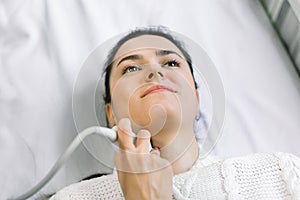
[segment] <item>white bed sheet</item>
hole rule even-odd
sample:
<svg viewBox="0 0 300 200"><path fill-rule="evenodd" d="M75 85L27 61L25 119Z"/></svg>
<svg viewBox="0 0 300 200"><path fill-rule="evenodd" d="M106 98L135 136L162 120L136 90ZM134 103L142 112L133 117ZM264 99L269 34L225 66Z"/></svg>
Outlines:
<svg viewBox="0 0 300 200"><path fill-rule="evenodd" d="M0 1L0 62L0 177L1 199L14 197L24 192L36 183L44 176L76 134L76 130L72 115L72 88L82 64L88 56L97 46L113 36L138 26L155 25L163 25L192 39L204 47L218 69L224 85L226 97L226 116L222 136L212 153L224 156L234 156L257 152L268 152L279 151L290 152L300 156L299 142L300 138L300 98L299 79L285 51L262 9L258 1L249 0L187 1L183 0L147 1L133 0L129 1L117 0L104 1L92 0L65 1L55 0L48 1L32 0L17 1L13 0ZM64 186L96 172L109 172L110 169L98 163L84 148L80 147L65 166L40 193L51 193ZM99 150L105 152L103 148Z"/></svg>

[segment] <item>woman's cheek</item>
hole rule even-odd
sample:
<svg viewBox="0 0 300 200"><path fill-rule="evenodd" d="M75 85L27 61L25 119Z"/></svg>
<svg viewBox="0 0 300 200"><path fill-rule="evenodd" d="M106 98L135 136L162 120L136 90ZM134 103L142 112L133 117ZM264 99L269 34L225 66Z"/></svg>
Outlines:
<svg viewBox="0 0 300 200"><path fill-rule="evenodd" d="M129 117L129 101L130 97L133 95L135 88L134 90L133 84L126 80L121 78L113 85L112 84L113 88L112 87L111 91L112 106L114 114L118 122L121 118L128 117Z"/></svg>
<svg viewBox="0 0 300 200"><path fill-rule="evenodd" d="M130 118L132 114L130 113L141 112L140 108L137 108L137 103L136 101L140 98L139 96L138 89L142 86L143 80L141 80L142 73L138 72L134 73L136 74L130 74L121 76L120 78L113 82L111 92L112 102L114 111L117 118L119 120L124 117ZM135 99L134 101L132 100Z"/></svg>
<svg viewBox="0 0 300 200"><path fill-rule="evenodd" d="M194 82L192 75L189 68L185 67L177 70L171 71L168 74L168 79L177 86L180 93L178 96L181 107L182 115L182 119L184 120L183 124L187 124L187 121L193 121L194 118L198 108L197 100Z"/></svg>

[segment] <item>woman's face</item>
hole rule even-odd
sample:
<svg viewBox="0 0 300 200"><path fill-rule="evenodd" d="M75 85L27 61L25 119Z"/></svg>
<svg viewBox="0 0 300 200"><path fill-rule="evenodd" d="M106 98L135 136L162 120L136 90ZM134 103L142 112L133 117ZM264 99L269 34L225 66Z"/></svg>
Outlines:
<svg viewBox="0 0 300 200"><path fill-rule="evenodd" d="M163 37L150 35L144 35L129 40L121 46L117 53L113 62L110 78L111 103L106 106L107 115L111 126L117 124L120 119L125 117L130 119L134 133L143 128L149 130L152 135L152 141L170 141L181 131L190 131L193 127L194 119L198 112L198 96L195 88L193 78L189 66L181 52L173 43Z"/></svg>

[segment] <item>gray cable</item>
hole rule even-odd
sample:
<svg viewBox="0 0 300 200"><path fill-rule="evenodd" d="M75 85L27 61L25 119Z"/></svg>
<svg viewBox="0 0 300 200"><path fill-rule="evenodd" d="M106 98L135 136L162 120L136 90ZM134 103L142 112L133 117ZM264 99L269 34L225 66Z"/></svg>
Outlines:
<svg viewBox="0 0 300 200"><path fill-rule="evenodd" d="M90 135L95 133L107 137L110 141L115 142L117 139L117 133L116 135L117 128L116 126L111 129L97 126L93 126L95 127L90 127L86 129L79 133L59 158L51 169L48 173L42 180L29 190L25 193L21 195L16 198L11 199L14 200L23 200L28 198L32 196L37 193L40 189L46 185L56 173L65 162L86 137Z"/></svg>

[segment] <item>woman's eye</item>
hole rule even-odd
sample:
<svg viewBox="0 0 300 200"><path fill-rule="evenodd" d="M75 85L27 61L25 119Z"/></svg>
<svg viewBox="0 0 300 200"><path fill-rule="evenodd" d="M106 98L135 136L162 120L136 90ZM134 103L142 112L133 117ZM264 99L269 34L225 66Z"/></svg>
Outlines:
<svg viewBox="0 0 300 200"><path fill-rule="evenodd" d="M174 60L170 61L164 64L164 66L169 67L179 67L180 63Z"/></svg>
<svg viewBox="0 0 300 200"><path fill-rule="evenodd" d="M125 68L124 69L122 74L130 73L133 72L141 70L142 69L136 66L129 66Z"/></svg>

